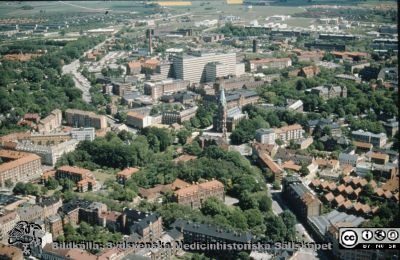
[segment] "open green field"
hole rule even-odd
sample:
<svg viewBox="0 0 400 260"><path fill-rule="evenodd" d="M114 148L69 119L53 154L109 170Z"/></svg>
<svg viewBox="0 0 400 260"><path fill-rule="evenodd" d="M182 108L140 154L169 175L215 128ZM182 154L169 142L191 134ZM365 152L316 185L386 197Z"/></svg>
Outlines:
<svg viewBox="0 0 400 260"><path fill-rule="evenodd" d="M140 13L150 9L134 1L67 1L63 2L59 1L28 1L26 2L0 2L0 18L17 17L30 17L39 15L44 12L44 14L50 14L50 15L59 13L66 14L89 13L103 12L106 10L114 11L117 13L126 13L135 12ZM23 6L30 6L34 9L24 11Z"/></svg>

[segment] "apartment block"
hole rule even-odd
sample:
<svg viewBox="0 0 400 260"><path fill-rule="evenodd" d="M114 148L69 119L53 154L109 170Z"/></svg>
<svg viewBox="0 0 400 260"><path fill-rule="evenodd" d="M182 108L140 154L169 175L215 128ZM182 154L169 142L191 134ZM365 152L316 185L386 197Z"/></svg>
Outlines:
<svg viewBox="0 0 400 260"><path fill-rule="evenodd" d="M0 157L3 162L0 166L0 186L4 188L6 180L9 180L15 184L18 182L28 182L37 178L39 178L42 172L41 163L41 159L38 155L31 153L20 152L7 150L0 150Z"/></svg>
<svg viewBox="0 0 400 260"><path fill-rule="evenodd" d="M74 109L67 109L65 112L67 124L76 127L93 127L97 129L103 129L107 127L107 123L106 116L102 115L98 115L93 112L86 111Z"/></svg>
<svg viewBox="0 0 400 260"><path fill-rule="evenodd" d="M156 213L148 213L139 211L132 209L125 208L122 213L122 221L121 225L123 233L131 234L135 233L139 235L143 242L147 242L156 241L161 237L163 230L162 224L162 220L161 216Z"/></svg>
<svg viewBox="0 0 400 260"><path fill-rule="evenodd" d="M42 164L54 166L57 161L63 154L74 151L78 145L79 141L74 139L54 145L49 146L43 145L37 145L27 141L20 142L16 145L15 150L19 151L30 152L36 154L41 157Z"/></svg>
<svg viewBox="0 0 400 260"><path fill-rule="evenodd" d="M291 125L275 129L276 138L279 139L280 139L285 142L288 141L293 140L297 140L302 138L303 136L303 132L304 132L301 125L297 124L293 124L295 125Z"/></svg>
<svg viewBox="0 0 400 260"><path fill-rule="evenodd" d="M320 215L322 204L320 200L304 185L298 177L294 176L289 176L284 178L282 183L283 185L283 189L282 193L284 198L297 216L303 221L306 222L308 217L312 216L316 216Z"/></svg>
<svg viewBox="0 0 400 260"><path fill-rule="evenodd" d="M208 198L212 196L216 197L224 201L225 196L224 193L224 185L220 182L216 180L211 180L213 181L209 181L202 183L198 183L179 189L174 192L175 200L178 204L187 205L194 209L199 208L204 201Z"/></svg>
<svg viewBox="0 0 400 260"><path fill-rule="evenodd" d="M224 72L222 76L236 75L236 53L196 53L198 54L175 56L173 59L173 65L175 73L176 78L190 81L190 83L200 83L206 81L206 64L213 63L217 62L223 65L219 67L224 66ZM222 74L222 68L220 71Z"/></svg>
<svg viewBox="0 0 400 260"><path fill-rule="evenodd" d="M98 186L98 185L91 171L86 169L77 167L69 166L61 166L56 170L55 174L55 178L58 179L68 179L74 182L76 185L79 192L85 192L89 190L97 190Z"/></svg>
<svg viewBox="0 0 400 260"><path fill-rule="evenodd" d="M62 120L62 114L61 110L57 109L55 109L46 117L40 120L38 124L37 123L37 128L38 132L49 132L53 131L61 126Z"/></svg>
<svg viewBox="0 0 400 260"><path fill-rule="evenodd" d="M5 243L8 239L9 235L8 234L9 230L10 232L20 220L19 216L16 211L11 211L13 212L9 212L1 213L0 216L0 242L1 242ZM0 257L1 259L1 255Z"/></svg>

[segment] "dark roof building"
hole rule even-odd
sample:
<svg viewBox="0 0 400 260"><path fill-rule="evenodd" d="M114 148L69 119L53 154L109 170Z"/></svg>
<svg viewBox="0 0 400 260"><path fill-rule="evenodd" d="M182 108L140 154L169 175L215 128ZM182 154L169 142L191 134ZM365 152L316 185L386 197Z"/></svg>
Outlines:
<svg viewBox="0 0 400 260"><path fill-rule="evenodd" d="M320 213L322 204L317 197L313 194L309 188L305 186L297 176L288 176L283 179L283 189L282 193L284 198L297 216L299 217L299 219L305 222L309 216L318 216Z"/></svg>
<svg viewBox="0 0 400 260"><path fill-rule="evenodd" d="M241 233L221 228L208 224L202 224L194 222L178 219L170 226L173 228L183 233L183 238L185 243L202 242L213 242L215 241L231 243L248 243L252 241L253 237L249 232Z"/></svg>

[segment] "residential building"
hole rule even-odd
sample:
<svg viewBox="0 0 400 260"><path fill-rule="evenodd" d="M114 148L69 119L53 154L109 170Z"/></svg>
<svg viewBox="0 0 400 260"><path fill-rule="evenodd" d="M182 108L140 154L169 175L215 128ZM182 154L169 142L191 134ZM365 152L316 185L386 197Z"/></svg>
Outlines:
<svg viewBox="0 0 400 260"><path fill-rule="evenodd" d="M268 144L272 145L275 144L276 134L275 135L275 130L271 128L267 129L264 128L256 130L256 141L262 144Z"/></svg>
<svg viewBox="0 0 400 260"><path fill-rule="evenodd" d="M297 124L295 124L293 125L286 126L279 128L275 129L276 140L277 139L279 139L283 141L283 142L287 142L291 140L297 140L302 138L303 136L304 131L301 125Z"/></svg>
<svg viewBox="0 0 400 260"><path fill-rule="evenodd" d="M180 79L187 80L191 83L198 83L206 81L206 74L205 72L207 63L218 62L224 66L224 76L231 75L236 75L236 53L196 53L198 54L186 55L178 55L173 58L173 65L175 73L175 78Z"/></svg>
<svg viewBox="0 0 400 260"><path fill-rule="evenodd" d="M170 226L174 229L182 233L183 233L183 242L186 243L212 243L217 241L221 243L226 243L247 244L253 241L253 237L250 233L246 232L241 233L225 229L207 224L204 224L178 219Z"/></svg>
<svg viewBox="0 0 400 260"><path fill-rule="evenodd" d="M158 99L162 96L166 94L172 94L181 91L185 91L188 87L190 82L187 80L183 80L168 79L164 80L155 82L145 82L144 85L144 94L146 95L150 95L154 101Z"/></svg>
<svg viewBox="0 0 400 260"><path fill-rule="evenodd" d="M65 142L49 146L43 145L37 145L27 141L20 142L16 145L15 150L19 151L30 152L36 154L41 157L42 164L54 166L59 158L66 153L74 151L78 145L79 141L74 139L72 139Z"/></svg>
<svg viewBox="0 0 400 260"><path fill-rule="evenodd" d="M46 229L50 231L54 239L64 234L63 229L63 223L61 218L59 214L49 216L46 220L47 227Z"/></svg>
<svg viewBox="0 0 400 260"><path fill-rule="evenodd" d="M359 142L363 142L372 144L375 147L379 147L379 148L383 147L386 143L387 141L387 137L385 133L374 134L374 133L369 132L361 130L356 130L358 131L352 131L351 135L353 140Z"/></svg>
<svg viewBox="0 0 400 260"><path fill-rule="evenodd" d="M89 190L97 190L98 186L98 185L91 171L86 169L73 166L62 166L58 168L57 169L55 173L55 178L58 179L68 179L72 181L76 184L77 187L79 192L85 192Z"/></svg>
<svg viewBox="0 0 400 260"><path fill-rule="evenodd" d="M32 221L38 220L42 220L44 219L43 215L44 216L43 208L38 205L31 205L29 206L24 206L17 209L17 214L18 214L21 221L34 222Z"/></svg>
<svg viewBox="0 0 400 260"><path fill-rule="evenodd" d="M142 212L132 209L125 208L122 213L122 219L121 228L125 234L137 234L141 237L143 242L150 242L157 241L161 237L163 230L162 225L162 221L161 216L156 213L150 213Z"/></svg>
<svg viewBox="0 0 400 260"><path fill-rule="evenodd" d="M40 120L37 126L37 130L42 133L45 132L49 132L53 131L61 126L62 120L62 114L61 110L57 109L55 109L46 117Z"/></svg>
<svg viewBox="0 0 400 260"><path fill-rule="evenodd" d="M9 212L5 212L0 214L0 242L7 242L8 238L9 237L8 232L11 231L20 220L20 218L16 211L13 211ZM0 254L0 260L1 258L1 253Z"/></svg>
<svg viewBox="0 0 400 260"><path fill-rule="evenodd" d="M106 116L102 115L98 115L93 112L86 111L74 109L67 109L65 112L67 124L72 126L79 127L93 127L97 129L103 129L107 127L107 123Z"/></svg>
<svg viewBox="0 0 400 260"><path fill-rule="evenodd" d="M131 176L139 171L139 169L137 168L133 168L129 167L117 173L116 177L118 182L122 184L125 184L126 181L131 178Z"/></svg>
<svg viewBox="0 0 400 260"><path fill-rule="evenodd" d="M199 208L204 201L211 196L219 198L221 201L225 201L224 186L221 182L215 180L210 180L212 181L207 181L203 183L199 183L193 184L187 187L184 187L175 191L174 194L175 201L179 204L190 206L193 209Z"/></svg>
<svg viewBox="0 0 400 260"><path fill-rule="evenodd" d="M56 214L57 214L58 210L62 207L62 202L61 198L57 198L53 196L51 197L42 197L38 196L36 199L36 205L42 207L43 211L43 218L47 218Z"/></svg>
<svg viewBox="0 0 400 260"><path fill-rule="evenodd" d="M273 174L274 178L274 180L280 181L283 179L284 169L276 163L268 153L267 151L263 151L263 149L261 149L260 145L257 145L254 150L255 153L258 157L258 161L261 166L261 167L265 167L271 170ZM271 146L273 145L269 145L267 146Z"/></svg>
<svg viewBox="0 0 400 260"><path fill-rule="evenodd" d="M260 69L268 69L272 68L281 69L292 66L292 62L290 58L267 58L263 59L249 60L250 70L252 71L256 71Z"/></svg>
<svg viewBox="0 0 400 260"><path fill-rule="evenodd" d="M18 182L28 182L40 177L42 172L41 163L41 159L38 155L31 153L20 152L8 150L0 150L0 157L3 162L0 166L0 187L4 187L6 181L10 181L15 184Z"/></svg>
<svg viewBox="0 0 400 260"><path fill-rule="evenodd" d="M283 192L282 190L283 197L288 203L291 208L293 209L294 213L298 216L301 221L306 222L308 217L315 216L319 216L321 211L322 204L320 200L304 185L298 177L294 176L289 176L284 178L282 182L283 186Z"/></svg>

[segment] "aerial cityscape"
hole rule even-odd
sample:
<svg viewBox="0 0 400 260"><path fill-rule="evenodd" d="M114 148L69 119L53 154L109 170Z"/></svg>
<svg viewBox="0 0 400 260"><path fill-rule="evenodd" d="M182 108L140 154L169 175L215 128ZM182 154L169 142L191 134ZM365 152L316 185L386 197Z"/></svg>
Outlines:
<svg viewBox="0 0 400 260"><path fill-rule="evenodd" d="M180 260L237 259L274 260L324 259L369 260L400 259L399 179L398 62L398 1L358 0L265 0L107 1L0 1L0 259L93 260L169 259Z"/></svg>

